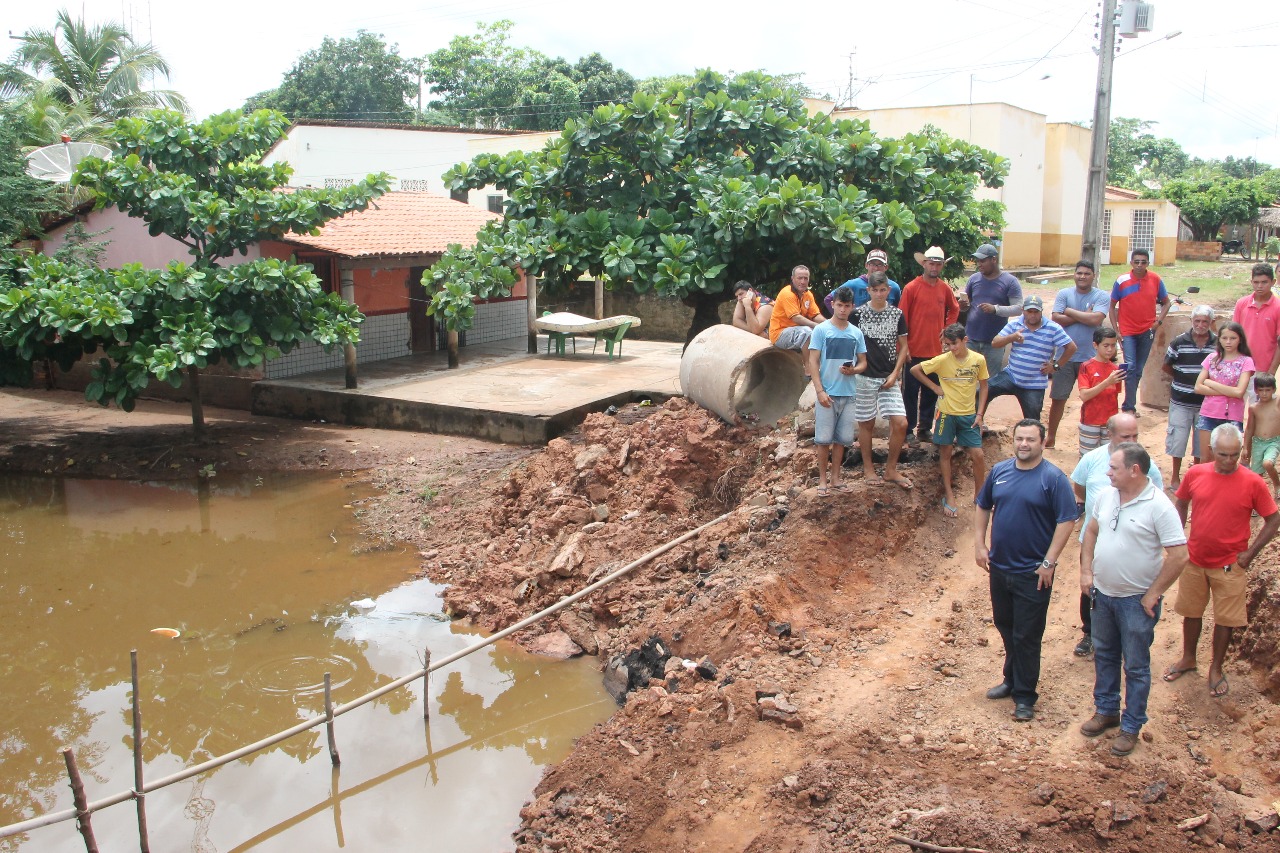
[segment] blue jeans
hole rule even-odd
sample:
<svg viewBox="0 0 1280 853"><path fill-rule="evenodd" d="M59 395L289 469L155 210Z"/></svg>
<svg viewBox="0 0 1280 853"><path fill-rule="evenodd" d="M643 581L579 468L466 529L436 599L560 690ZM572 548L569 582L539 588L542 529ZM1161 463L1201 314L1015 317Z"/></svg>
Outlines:
<svg viewBox="0 0 1280 853"><path fill-rule="evenodd" d="M1126 371L1124 382L1125 390L1124 400L1121 407L1123 411L1132 412L1136 411L1138 386L1144 369L1152 348L1154 337L1154 328L1138 335L1127 335L1122 337L1122 348Z"/></svg>
<svg viewBox="0 0 1280 853"><path fill-rule="evenodd" d="M1041 648L1052 591L1052 587L1037 590L1038 578L1034 571L1014 572L1004 571L993 567L990 572L989 583L994 624L1001 636L1005 651L1004 682L1011 687L1013 700L1017 704L1034 705L1038 699L1037 689L1041 663Z"/></svg>
<svg viewBox="0 0 1280 853"><path fill-rule="evenodd" d="M1151 684L1150 649L1154 639L1154 630L1160 616L1161 604L1157 602L1154 618L1148 616L1141 606L1141 596L1111 597L1095 591L1095 606L1092 616L1092 635L1095 659L1095 682L1094 697L1097 713L1110 716L1120 714L1121 667L1124 674L1124 709L1121 718L1121 731L1137 734L1147 721L1146 710Z"/></svg>
<svg viewBox="0 0 1280 853"><path fill-rule="evenodd" d="M1008 395L1014 395L1018 401L1023 417L1040 421L1042 413L1045 388L1034 389L1026 388L1017 385L1009 369L1005 368L990 378L988 385L988 405L998 397Z"/></svg>

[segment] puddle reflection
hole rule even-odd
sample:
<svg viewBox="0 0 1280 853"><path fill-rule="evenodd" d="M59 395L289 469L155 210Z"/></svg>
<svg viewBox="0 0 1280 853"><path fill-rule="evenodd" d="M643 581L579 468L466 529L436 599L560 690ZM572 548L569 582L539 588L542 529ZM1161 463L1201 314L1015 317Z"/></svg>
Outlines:
<svg viewBox="0 0 1280 853"><path fill-rule="evenodd" d="M92 800L131 787L128 650L139 649L148 778L156 778L272 734L323 711L323 672L332 673L335 704L347 701L418 668L428 645L436 660L476 640L439 616L439 589L424 580L398 585L415 563L412 552L362 553L349 503L360 495L341 479L272 478L184 485L0 477L0 610L7 628L0 637L0 695L6 696L6 735L0 739L0 825L71 805L58 749L74 747ZM331 772L322 728L194 780L147 795L152 849L239 850L418 848L425 839L452 851L509 849L509 833L544 764L566 755L573 739L614 710L591 661L556 662L498 644L433 675L430 726L422 722L422 684L396 691L337 720L341 772ZM0 849L68 851L84 849L71 822L39 830ZM93 816L100 841L137 844L133 808L123 804ZM178 640L150 634L158 626L181 630ZM349 606L363 597L375 599L373 609Z"/></svg>

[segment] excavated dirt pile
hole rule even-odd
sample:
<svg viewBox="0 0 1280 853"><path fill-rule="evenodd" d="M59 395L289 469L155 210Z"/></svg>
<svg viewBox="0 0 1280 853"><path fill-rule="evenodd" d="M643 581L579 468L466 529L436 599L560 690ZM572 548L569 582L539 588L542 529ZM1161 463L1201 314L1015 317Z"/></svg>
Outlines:
<svg viewBox="0 0 1280 853"><path fill-rule="evenodd" d="M626 407L618 416L594 415L574 434L515 464L488 504L478 499L435 532L424 570L452 584L445 597L452 612L494 630L549 605L672 538L735 507L731 517L519 637L544 654L598 654L606 685L624 701L617 715L582 738L571 757L547 773L521 818L517 850L718 851L903 850L895 836L941 845L994 851L1161 850L1204 845L1250 850L1274 849L1280 839L1271 828L1277 773L1274 705L1241 683L1227 703L1213 703L1193 680L1153 688L1150 723L1137 753L1124 759L1111 756L1108 737L1090 742L1075 731L1091 712L1092 666L1069 652L1077 637L1074 578L1068 571L1055 598L1036 722L1015 724L1008 708L981 695L1000 675L1000 639L990 624L985 575L972 564L971 514L948 520L940 515L936 463L929 458L903 468L916 488L868 484L857 470L849 473L850 490L819 498L813 486L814 456L785 432L731 428L694 404L677 398L654 410ZM961 502L972 505L968 466L957 464ZM991 462L1008 452L993 439L986 448Z"/></svg>

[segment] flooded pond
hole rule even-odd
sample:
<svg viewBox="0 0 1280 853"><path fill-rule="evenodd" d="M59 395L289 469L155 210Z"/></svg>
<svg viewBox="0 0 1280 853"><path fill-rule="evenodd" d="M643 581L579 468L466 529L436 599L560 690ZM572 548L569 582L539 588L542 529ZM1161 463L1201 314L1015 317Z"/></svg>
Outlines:
<svg viewBox="0 0 1280 853"><path fill-rule="evenodd" d="M210 485L0 477L0 681L6 719L0 745L0 826L73 805L59 749L69 745L76 752L90 801L132 788L129 651L138 649L147 779L157 779L323 714L323 674L330 671L337 705L420 668L425 647L438 659L476 641L440 615L439 588L424 579L403 584L418 563L413 550L365 551L350 504L363 493L342 478L267 477L236 481L219 476ZM409 850L489 851L511 849L510 833L544 766L565 756L576 738L614 711L592 660L554 662L499 643L431 675L431 724L423 723L420 681L355 710L335 722L342 767L331 768L323 726L202 776L147 794L151 849L159 851ZM93 814L93 826L103 850L137 849L136 810L131 802ZM73 820L0 841L0 851L83 851ZM177 640L152 633L154 628L175 628Z"/></svg>

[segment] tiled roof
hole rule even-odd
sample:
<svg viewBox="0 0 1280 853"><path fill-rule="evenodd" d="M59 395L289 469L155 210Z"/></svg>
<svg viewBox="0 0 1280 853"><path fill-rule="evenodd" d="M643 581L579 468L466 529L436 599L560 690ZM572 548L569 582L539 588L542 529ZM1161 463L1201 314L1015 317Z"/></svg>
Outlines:
<svg viewBox="0 0 1280 853"><path fill-rule="evenodd" d="M326 251L351 258L442 253L451 244L473 245L478 231L488 222L502 217L468 204L428 193L389 192L374 201L366 211L348 214L325 224L317 236L290 234L283 239L287 242Z"/></svg>
<svg viewBox="0 0 1280 853"><path fill-rule="evenodd" d="M1116 186L1109 185L1105 187L1104 199L1109 200L1137 200L1141 196L1140 192Z"/></svg>

